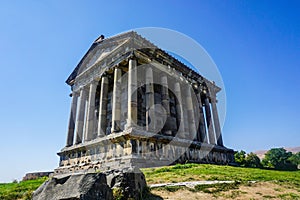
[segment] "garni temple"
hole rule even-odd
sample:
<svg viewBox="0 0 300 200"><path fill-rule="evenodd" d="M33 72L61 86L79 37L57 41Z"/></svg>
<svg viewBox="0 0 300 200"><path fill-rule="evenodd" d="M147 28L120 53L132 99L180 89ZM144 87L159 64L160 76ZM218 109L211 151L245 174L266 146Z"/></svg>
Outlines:
<svg viewBox="0 0 300 200"><path fill-rule="evenodd" d="M59 167L55 169L55 174L64 174L78 172L94 172L135 166L140 168L161 166L185 162L227 164L233 161L233 150L224 147L217 108L217 94L221 89L214 82L207 79L168 53L133 31L106 38L102 35L96 39L69 77L66 82L71 88L71 95L72 99L66 146L58 154L60 158Z"/></svg>

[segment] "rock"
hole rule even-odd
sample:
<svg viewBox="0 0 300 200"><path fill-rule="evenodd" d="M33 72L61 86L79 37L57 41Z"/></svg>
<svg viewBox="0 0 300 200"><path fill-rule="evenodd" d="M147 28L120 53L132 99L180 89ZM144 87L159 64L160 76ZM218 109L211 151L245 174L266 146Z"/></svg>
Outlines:
<svg viewBox="0 0 300 200"><path fill-rule="evenodd" d="M116 190L121 192L122 194L123 199L140 199L144 190L145 190L147 186L144 174L137 168L125 168L127 169L113 170L106 172L107 182L108 186L109 186L116 191Z"/></svg>
<svg viewBox="0 0 300 200"><path fill-rule="evenodd" d="M116 199L141 199L143 192L147 186L144 174L137 168L127 168L125 169L113 170L100 173L91 173L55 176L47 181L34 192L33 196L33 200L105 200L109 200L113 199L113 192Z"/></svg>
<svg viewBox="0 0 300 200"><path fill-rule="evenodd" d="M46 182L35 191L33 195L33 200L60 200L64 199L75 200L108 200L113 199L112 191L107 184L106 175L101 173L91 173L87 174L80 174L70 175L58 177L54 177Z"/></svg>

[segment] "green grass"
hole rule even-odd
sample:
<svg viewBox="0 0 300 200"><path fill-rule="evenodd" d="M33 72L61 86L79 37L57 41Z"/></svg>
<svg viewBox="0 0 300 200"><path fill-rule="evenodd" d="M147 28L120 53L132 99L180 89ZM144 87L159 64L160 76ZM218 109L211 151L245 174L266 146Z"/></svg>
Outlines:
<svg viewBox="0 0 300 200"><path fill-rule="evenodd" d="M18 199L27 200L31 199L31 198L33 191L37 189L44 181L48 179L49 178L43 177L45 178L41 178L34 180L22 181L18 183L0 183L0 199L3 200L14 200Z"/></svg>
<svg viewBox="0 0 300 200"><path fill-rule="evenodd" d="M282 171L253 168L249 168L217 165L203 164L183 164L185 165L178 164L178 165L156 168L152 168L142 169L146 177L147 184L174 182L180 182L202 180L227 180L234 181L234 183L205 185L198 185L193 188L187 188L183 186L172 186L157 188L153 188L153 190L164 190L170 192L175 192L181 189L185 190L189 190L193 192L201 192L208 193L217 198L221 196L227 199L234 199L247 192L238 190L240 186L251 186L254 184L248 181L269 182L277 184L280 189L274 188L275 192L277 190L293 189L300 192L300 170L296 171ZM277 196L259 194L265 199L271 199L275 198L286 199L295 199L299 198L299 194L291 193L281 194Z"/></svg>
<svg viewBox="0 0 300 200"><path fill-rule="evenodd" d="M145 175L148 184L174 182L194 181L203 180L226 180L235 181L235 183L229 184L216 184L205 186L201 185L197 186L192 190L196 192L199 191L217 194L223 191L234 191L230 194L232 198L239 195L237 189L240 184L247 185L247 184L252 185L247 181L270 181L286 188L296 189L296 191L300 192L300 170L296 171L282 171L259 169L216 165L202 164L187 164L181 165L177 165L157 168L152 168L142 169ZM0 184L0 200L11 200L22 199L24 200L31 199L32 192L38 188L47 178L42 178L34 180L24 181L18 183L12 183ZM287 199L300 198L298 194L290 193L278 195L278 197L282 199ZM165 190L172 191L176 191L182 188L180 185L175 187L166 187ZM267 196L263 197L270 200L273 196ZM275 191L280 189L273 188Z"/></svg>
<svg viewBox="0 0 300 200"><path fill-rule="evenodd" d="M146 177L148 184L158 183L173 182L180 182L198 180L227 180L244 182L253 181L272 181L279 184L283 184L294 185L292 186L300 188L300 171L284 171L270 170L254 168L248 168L228 166L215 165L203 164L183 164L185 165L178 164L178 165L156 168L152 168L142 169Z"/></svg>
<svg viewBox="0 0 300 200"><path fill-rule="evenodd" d="M288 194L282 194L278 195L278 197L285 200L286 199L299 199L300 197L298 194L290 193L286 193Z"/></svg>

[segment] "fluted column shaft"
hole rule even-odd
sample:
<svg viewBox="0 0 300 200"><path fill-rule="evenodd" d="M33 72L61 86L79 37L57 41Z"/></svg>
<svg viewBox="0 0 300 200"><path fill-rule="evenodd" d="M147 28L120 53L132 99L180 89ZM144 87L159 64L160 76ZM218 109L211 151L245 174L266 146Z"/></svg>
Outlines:
<svg viewBox="0 0 300 200"><path fill-rule="evenodd" d="M216 136L217 142L218 145L223 146L223 141L221 132L221 128L220 126L218 112L217 110L216 99L215 95L214 95L211 101L213 117L214 121L215 132Z"/></svg>
<svg viewBox="0 0 300 200"><path fill-rule="evenodd" d="M98 130L97 132L99 137L102 137L106 135L107 119L106 121L107 113L107 103L108 85L108 78L106 77L102 77L101 80L100 96L99 113Z"/></svg>
<svg viewBox="0 0 300 200"><path fill-rule="evenodd" d="M162 103L163 108L164 106L165 111L165 115L164 117L166 121L165 124L169 125L167 124L170 122L168 122L170 115L170 104L169 93L168 88L169 90L168 84L168 80L166 75L163 75L161 78L161 82L162 88L161 86ZM170 135L172 135L172 132L169 130L165 130L165 134Z"/></svg>
<svg viewBox="0 0 300 200"><path fill-rule="evenodd" d="M112 107L112 126L111 131L112 133L117 132L119 132L121 129L120 123L121 117L121 100L120 102L121 96L121 78L122 72L120 68L115 68L114 73L114 83L113 88Z"/></svg>
<svg viewBox="0 0 300 200"><path fill-rule="evenodd" d="M153 72L151 67L148 67L146 70L146 129L147 131L151 130L155 130L156 124L155 114L153 112L153 116L150 116L150 109L154 104L154 95L153 78Z"/></svg>
<svg viewBox="0 0 300 200"><path fill-rule="evenodd" d="M96 91L97 83L96 81L92 81L89 88L89 96L87 110L86 126L85 137L85 141L89 141L95 138L95 101L95 95Z"/></svg>
<svg viewBox="0 0 300 200"><path fill-rule="evenodd" d="M193 102L191 94L191 89L193 89L189 86L187 86L186 89L186 102L188 118L189 130L189 139L194 139L196 135L196 129L194 113Z"/></svg>
<svg viewBox="0 0 300 200"><path fill-rule="evenodd" d="M76 129L76 144L82 143L83 135L84 121L85 115L86 97L86 90L83 88L81 88L80 95L80 101L78 107L79 107L77 117L76 126L75 131Z"/></svg>
<svg viewBox="0 0 300 200"><path fill-rule="evenodd" d="M198 100L199 104L199 113L200 111L199 116L200 114L199 119L199 128L200 136L199 134L200 140L200 142L207 143L208 143L207 135L206 133L205 122L203 109L203 105L201 97L201 91L199 91L199 93L197 95Z"/></svg>
<svg viewBox="0 0 300 200"><path fill-rule="evenodd" d="M209 100L206 96L205 101L205 107L206 119L208 132L209 142L211 144L216 144L215 139L214 131L212 121L211 111L210 108Z"/></svg>
<svg viewBox="0 0 300 200"><path fill-rule="evenodd" d="M72 146L74 141L74 134L76 118L77 106L78 98L78 94L74 92L72 94L72 99L70 115L69 122L67 138L67 142L66 146Z"/></svg>
<svg viewBox="0 0 300 200"><path fill-rule="evenodd" d="M176 105L176 110L178 122L179 130L178 128L179 136L180 137L184 137L184 127L185 129L184 122L184 115L182 97L181 89L180 84L181 83L177 82L175 84L175 94L178 101Z"/></svg>
<svg viewBox="0 0 300 200"><path fill-rule="evenodd" d="M128 106L127 119L127 123L126 128L130 128L136 124L137 122L137 80L136 66L137 64L135 59L131 58L129 61L128 70Z"/></svg>

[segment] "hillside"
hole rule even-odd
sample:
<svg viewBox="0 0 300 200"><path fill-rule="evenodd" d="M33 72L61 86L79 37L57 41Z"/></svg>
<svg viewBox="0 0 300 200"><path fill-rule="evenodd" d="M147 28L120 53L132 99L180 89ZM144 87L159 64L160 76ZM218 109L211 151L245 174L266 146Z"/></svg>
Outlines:
<svg viewBox="0 0 300 200"><path fill-rule="evenodd" d="M268 170L253 168L246 168L227 166L203 164L184 164L165 167L141 169L145 175L149 188L152 184L163 183L191 182L195 181L208 180L233 181L230 183L226 183L206 185L197 185L193 187L177 186L170 186L151 188L149 193L144 196L144 199L188 199L213 199L211 198L223 199L300 199L300 171L284 171ZM31 192L41 185L46 179L36 179L38 180L23 181L19 183L0 184L0 200L30 199Z"/></svg>

